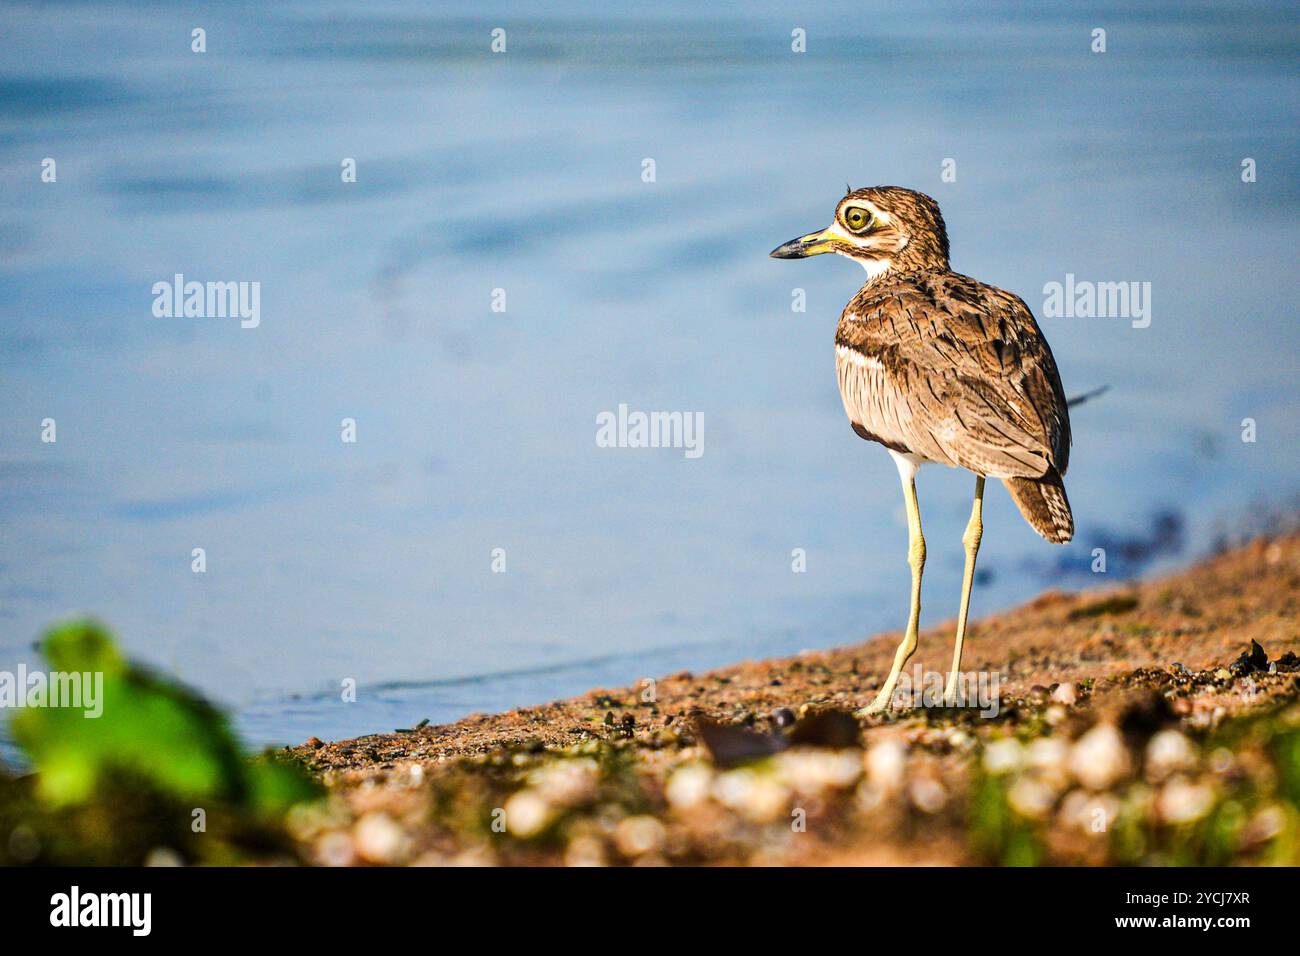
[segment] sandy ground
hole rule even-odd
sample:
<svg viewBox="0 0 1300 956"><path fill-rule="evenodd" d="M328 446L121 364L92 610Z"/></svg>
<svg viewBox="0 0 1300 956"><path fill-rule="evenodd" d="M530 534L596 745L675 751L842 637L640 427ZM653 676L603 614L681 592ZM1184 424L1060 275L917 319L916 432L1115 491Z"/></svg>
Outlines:
<svg viewBox="0 0 1300 956"><path fill-rule="evenodd" d="M292 750L331 789L329 804L292 821L305 861L323 863L926 863L1297 862L1300 722L1297 622L1300 535L1255 541L1164 579L1077 593L1049 592L1021 607L972 622L963 669L1001 677L996 695L970 707L921 706L871 718L848 718L870 701L890 663L899 634L886 634L851 647L739 664L700 674L681 673L497 715L473 715L455 723L330 743L313 739ZM923 632L915 664L943 674L951 656L952 621Z"/></svg>

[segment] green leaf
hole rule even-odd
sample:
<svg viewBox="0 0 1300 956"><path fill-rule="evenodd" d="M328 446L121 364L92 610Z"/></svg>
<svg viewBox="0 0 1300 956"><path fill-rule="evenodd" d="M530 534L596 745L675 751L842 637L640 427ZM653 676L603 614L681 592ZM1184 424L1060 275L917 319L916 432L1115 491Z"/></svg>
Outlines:
<svg viewBox="0 0 1300 956"><path fill-rule="evenodd" d="M15 741L25 750L37 772L38 793L45 801L57 806L87 801L107 774L123 770L162 793L186 800L216 799L262 812L279 813L292 803L316 796L319 788L289 765L247 761L223 714L195 692L174 681L127 662L106 630L92 622L78 622L57 627L45 636L42 648L54 671L79 672L101 690L102 714L90 717L84 708L56 707L28 708L17 711L11 725Z"/></svg>

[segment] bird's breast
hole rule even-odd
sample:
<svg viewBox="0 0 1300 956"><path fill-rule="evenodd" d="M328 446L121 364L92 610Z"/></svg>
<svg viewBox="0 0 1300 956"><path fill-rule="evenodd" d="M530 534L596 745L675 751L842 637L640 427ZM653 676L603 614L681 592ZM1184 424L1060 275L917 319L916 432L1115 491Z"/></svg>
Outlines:
<svg viewBox="0 0 1300 956"><path fill-rule="evenodd" d="M862 426L874 434L879 434L879 426L886 424L890 418L890 396L893 390L888 387L885 368L879 358L866 354L851 346L836 344L836 366L840 393L846 413L852 423Z"/></svg>

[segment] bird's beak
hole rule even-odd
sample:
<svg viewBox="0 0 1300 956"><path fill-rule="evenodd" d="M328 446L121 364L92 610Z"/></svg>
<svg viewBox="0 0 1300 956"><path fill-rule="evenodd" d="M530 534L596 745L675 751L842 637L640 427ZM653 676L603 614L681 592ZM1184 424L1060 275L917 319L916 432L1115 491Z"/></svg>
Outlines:
<svg viewBox="0 0 1300 956"><path fill-rule="evenodd" d="M829 228L797 238L783 244L771 251L770 257L780 259L796 259L809 257L833 251L835 238Z"/></svg>

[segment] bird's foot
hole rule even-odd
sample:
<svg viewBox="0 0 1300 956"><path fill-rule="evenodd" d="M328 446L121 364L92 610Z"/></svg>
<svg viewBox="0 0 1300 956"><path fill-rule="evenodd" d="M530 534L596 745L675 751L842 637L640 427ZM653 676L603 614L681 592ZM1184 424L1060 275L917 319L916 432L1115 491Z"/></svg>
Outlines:
<svg viewBox="0 0 1300 956"><path fill-rule="evenodd" d="M888 711L892 702L892 688L882 688L872 703L855 712L855 716L862 718L877 716Z"/></svg>

